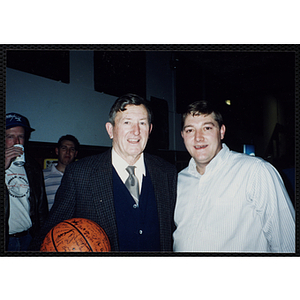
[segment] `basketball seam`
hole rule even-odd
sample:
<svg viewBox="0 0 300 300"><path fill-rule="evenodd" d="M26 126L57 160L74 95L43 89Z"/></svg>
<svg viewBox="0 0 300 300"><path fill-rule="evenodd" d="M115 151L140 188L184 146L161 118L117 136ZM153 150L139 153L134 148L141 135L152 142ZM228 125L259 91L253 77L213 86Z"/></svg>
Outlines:
<svg viewBox="0 0 300 300"><path fill-rule="evenodd" d="M56 251L57 252L59 252L56 246L54 238L54 229L52 229L51 232L52 244L53 244Z"/></svg>
<svg viewBox="0 0 300 300"><path fill-rule="evenodd" d="M79 229L71 223L67 221L62 221L70 225L76 229L84 239L88 245L92 253L93 252L94 252L91 246L88 241Z"/></svg>

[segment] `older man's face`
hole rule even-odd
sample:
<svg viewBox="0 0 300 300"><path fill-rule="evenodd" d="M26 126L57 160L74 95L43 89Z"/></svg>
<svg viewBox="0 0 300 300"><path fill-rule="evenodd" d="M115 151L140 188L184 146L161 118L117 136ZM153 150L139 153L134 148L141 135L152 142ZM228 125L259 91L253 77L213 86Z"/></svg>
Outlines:
<svg viewBox="0 0 300 300"><path fill-rule="evenodd" d="M144 105L127 105L126 110L121 112L117 112L115 119L115 123L114 127L111 123L106 123L106 128L109 135L113 140L112 145L114 149L128 164L133 165L137 161L144 150L146 146L152 127L148 120L148 114L146 109Z"/></svg>

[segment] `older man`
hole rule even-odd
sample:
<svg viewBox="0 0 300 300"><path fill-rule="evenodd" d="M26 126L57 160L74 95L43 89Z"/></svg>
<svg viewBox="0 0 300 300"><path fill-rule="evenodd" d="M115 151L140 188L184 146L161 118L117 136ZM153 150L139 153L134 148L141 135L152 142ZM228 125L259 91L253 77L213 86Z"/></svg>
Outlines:
<svg viewBox="0 0 300 300"><path fill-rule="evenodd" d="M38 250L43 238L52 227L61 221L75 217L85 218L95 221L104 229L110 241L112 251L172 251L172 235L174 228L173 214L175 205L177 174L175 167L158 157L144 153L145 148L152 128L151 121L151 113L146 100L134 94L127 94L117 99L111 109L106 129L112 141L112 149L102 154L82 159L67 166L61 185L57 192L54 204L50 213L49 218L41 232L40 238L33 242L33 249Z"/></svg>

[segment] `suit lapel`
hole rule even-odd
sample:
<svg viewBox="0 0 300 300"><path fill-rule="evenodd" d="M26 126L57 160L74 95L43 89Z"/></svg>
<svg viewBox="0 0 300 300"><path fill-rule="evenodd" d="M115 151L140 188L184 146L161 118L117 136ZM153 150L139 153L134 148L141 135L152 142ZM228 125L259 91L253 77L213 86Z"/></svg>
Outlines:
<svg viewBox="0 0 300 300"><path fill-rule="evenodd" d="M150 175L151 179L154 189L156 198L158 205L158 207L162 200L163 201L162 197L166 188L167 177L165 173L161 170L160 166L156 164L152 164L151 157L145 155L145 162Z"/></svg>
<svg viewBox="0 0 300 300"><path fill-rule="evenodd" d="M96 207L98 207L103 201L107 201L111 199L112 199L113 194L112 187L112 165L110 161L110 157L106 151L100 158L96 165L95 165L91 176L92 190L93 201L95 202Z"/></svg>
<svg viewBox="0 0 300 300"><path fill-rule="evenodd" d="M110 150L102 154L96 164L92 172L91 183L91 187L92 201L94 201L94 205L100 221L99 223L111 238L111 242L114 246L113 248L117 250L118 249L117 232L116 219L115 214L113 194L112 168L111 157L111 152Z"/></svg>

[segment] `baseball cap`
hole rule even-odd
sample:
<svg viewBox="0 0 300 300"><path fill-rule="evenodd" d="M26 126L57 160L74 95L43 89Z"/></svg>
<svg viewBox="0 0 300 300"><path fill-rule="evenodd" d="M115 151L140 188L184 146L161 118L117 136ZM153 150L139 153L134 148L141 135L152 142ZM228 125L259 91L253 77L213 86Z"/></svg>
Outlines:
<svg viewBox="0 0 300 300"><path fill-rule="evenodd" d="M6 129L9 129L17 126L21 126L25 128L25 130L31 132L36 130L32 128L31 129L30 124L27 118L17 113L13 113L13 112L11 113L7 113L6 116Z"/></svg>

